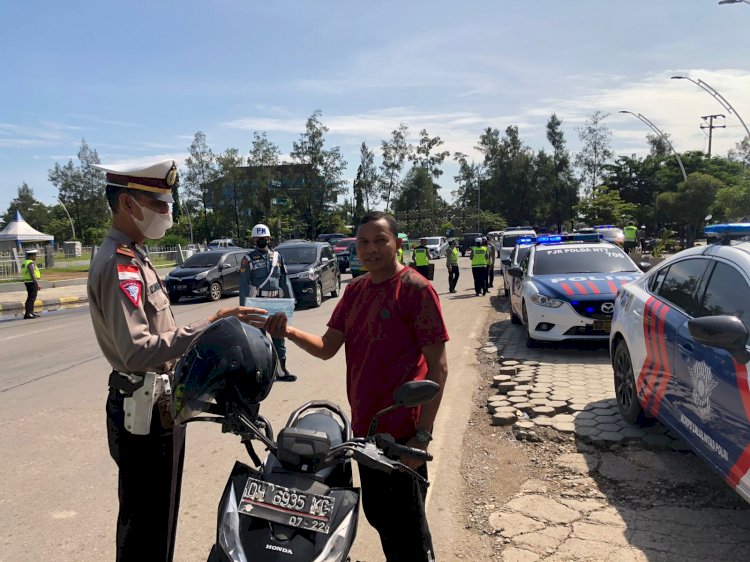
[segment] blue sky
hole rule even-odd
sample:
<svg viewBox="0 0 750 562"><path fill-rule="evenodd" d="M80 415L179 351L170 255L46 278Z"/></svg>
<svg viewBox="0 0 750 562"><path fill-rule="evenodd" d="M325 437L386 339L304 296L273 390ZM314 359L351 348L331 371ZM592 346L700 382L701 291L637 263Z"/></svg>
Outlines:
<svg viewBox="0 0 750 562"><path fill-rule="evenodd" d="M689 82L668 79L676 73L703 80L721 92L750 127L750 4L718 5L717 0L651 0L423 1L289 0L257 2L238 0L119 2L6 0L0 10L0 211L4 211L24 180L42 202L52 203L57 191L46 181L49 168L75 157L83 137L105 163L144 162L170 157L183 161L195 132L201 130L216 153L232 146L247 154L253 131L265 131L286 155L303 130L306 119L318 108L328 128L327 146L339 145L348 162L347 178L354 178L361 141L376 149L402 121L410 127L413 141L422 128L442 137L448 150L470 153L484 127L519 126L521 139L534 149L549 148L544 135L545 122L553 111L561 118L570 151L579 148L577 129L596 108L612 114L605 122L613 132L612 146L618 154L645 154L647 128L634 117L617 113L620 108L643 114L670 135L676 150L707 150L707 137L699 128L702 115L727 112L705 92ZM727 114L726 129L714 130L713 153L723 155L745 135L738 118ZM454 188L452 164L441 179L444 197Z"/></svg>

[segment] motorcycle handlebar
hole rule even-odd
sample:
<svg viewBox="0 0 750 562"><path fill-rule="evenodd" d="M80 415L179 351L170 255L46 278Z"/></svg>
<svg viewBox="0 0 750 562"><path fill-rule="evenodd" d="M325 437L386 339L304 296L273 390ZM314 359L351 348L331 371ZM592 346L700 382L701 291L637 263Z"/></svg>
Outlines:
<svg viewBox="0 0 750 562"><path fill-rule="evenodd" d="M391 435L387 434L377 434L375 437L375 442L378 447L383 450L384 454L390 458L398 459L403 456L408 456L429 461L433 459L432 455L426 450L411 447L397 443Z"/></svg>

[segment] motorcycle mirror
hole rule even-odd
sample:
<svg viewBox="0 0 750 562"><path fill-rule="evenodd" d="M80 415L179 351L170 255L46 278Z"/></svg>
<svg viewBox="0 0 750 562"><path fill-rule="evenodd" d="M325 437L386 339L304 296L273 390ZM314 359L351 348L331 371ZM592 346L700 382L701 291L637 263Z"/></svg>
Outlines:
<svg viewBox="0 0 750 562"><path fill-rule="evenodd" d="M402 385L394 391L393 397L396 404L402 407L415 407L429 402L435 398L440 390L440 385L433 381L425 380L420 381L411 381Z"/></svg>
<svg viewBox="0 0 750 562"><path fill-rule="evenodd" d="M378 412L372 419L368 433L369 438L375 433L379 417L400 407L415 407L427 403L436 397L440 390L440 385L432 381L425 380L421 381L411 381L403 384L395 390L393 396L395 403L388 407Z"/></svg>

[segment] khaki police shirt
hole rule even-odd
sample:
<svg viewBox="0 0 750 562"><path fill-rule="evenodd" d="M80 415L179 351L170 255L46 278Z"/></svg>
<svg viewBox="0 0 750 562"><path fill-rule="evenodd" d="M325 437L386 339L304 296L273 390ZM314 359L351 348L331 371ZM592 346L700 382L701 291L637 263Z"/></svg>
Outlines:
<svg viewBox="0 0 750 562"><path fill-rule="evenodd" d="M106 359L115 370L127 373L141 373L149 371L168 372L174 368L176 360L185 352L191 341L209 325L208 319L177 328L165 289L153 266L134 241L118 230L111 228L91 265L87 288L91 318L99 345Z"/></svg>

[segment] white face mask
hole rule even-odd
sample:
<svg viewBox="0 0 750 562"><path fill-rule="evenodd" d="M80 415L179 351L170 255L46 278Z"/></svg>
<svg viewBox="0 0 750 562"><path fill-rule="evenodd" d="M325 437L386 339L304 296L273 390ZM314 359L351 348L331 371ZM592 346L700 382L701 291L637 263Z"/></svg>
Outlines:
<svg viewBox="0 0 750 562"><path fill-rule="evenodd" d="M154 240L162 238L168 229L172 227L173 221L171 212L163 214L156 212L149 208L142 206L133 198L133 202L140 208L143 214L143 219L132 218L145 238Z"/></svg>

